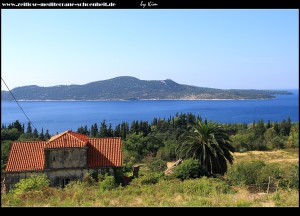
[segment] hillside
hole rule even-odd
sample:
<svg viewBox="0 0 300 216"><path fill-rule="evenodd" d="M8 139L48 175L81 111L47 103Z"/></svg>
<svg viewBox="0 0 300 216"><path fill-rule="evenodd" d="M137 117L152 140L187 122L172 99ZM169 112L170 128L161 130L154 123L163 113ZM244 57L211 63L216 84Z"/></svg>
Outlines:
<svg viewBox="0 0 300 216"><path fill-rule="evenodd" d="M123 76L106 80L93 82L82 85L61 85L49 87L42 87L34 85L12 88L13 93L18 100L165 100L172 100L177 99L181 100L208 99L270 99L275 98L275 94L291 94L286 91L262 90L246 90L232 89L226 90L211 88L199 87L179 84L169 79L158 81L154 80L148 81L144 80L140 80L136 78L127 76ZM12 100L12 97L8 91L2 91L1 94L2 100Z"/></svg>
<svg viewBox="0 0 300 216"><path fill-rule="evenodd" d="M48 187L38 191L29 191L18 194L3 194L1 197L1 204L5 207L27 206L56 207L67 207L71 206L82 207L276 207L299 207L299 191L294 188L285 188L284 184L289 181L285 179L287 173L293 173L293 168L296 170L299 158L299 153L298 149L288 149L283 150L263 152L251 151L244 153L235 153L234 157L238 159L229 169L248 161L253 161L252 156L256 155L255 161L263 160L268 164L266 172L271 171L273 166L279 168L276 172L280 171L281 179L281 184L277 192L251 191L248 186L229 183L228 176L224 178L205 178L191 179L182 181L165 177L160 177L156 183L142 183L136 178L131 184L125 187L120 187L104 191L99 189L99 184L89 185L85 183L73 182L63 189L58 188ZM140 178L143 178L142 174L147 176L147 169L142 165ZM290 161L282 161L275 163L274 158L281 159L284 154L284 159Z"/></svg>

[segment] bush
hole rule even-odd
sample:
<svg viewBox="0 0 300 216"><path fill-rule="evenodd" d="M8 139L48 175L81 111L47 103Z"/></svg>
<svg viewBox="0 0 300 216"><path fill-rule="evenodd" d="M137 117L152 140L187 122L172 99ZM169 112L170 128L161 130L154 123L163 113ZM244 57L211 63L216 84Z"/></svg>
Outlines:
<svg viewBox="0 0 300 216"><path fill-rule="evenodd" d="M95 182L95 178L94 180L90 173L86 173L83 178L83 183L88 184L86 185L91 185Z"/></svg>
<svg viewBox="0 0 300 216"><path fill-rule="evenodd" d="M246 162L241 162L232 166L228 171L227 175L230 182L235 185L252 185L257 183L258 176L260 175L260 171L266 164L262 161L257 160L257 161Z"/></svg>
<svg viewBox="0 0 300 216"><path fill-rule="evenodd" d="M207 175L207 172L205 168L200 165L199 160L193 159L189 159L185 160L179 165L174 169L174 175L178 178L183 179L181 180L193 178L197 178L201 176Z"/></svg>
<svg viewBox="0 0 300 216"><path fill-rule="evenodd" d="M152 161L149 166L149 169L152 171L162 171L166 170L167 166L165 161L161 160L159 160L155 159L157 160Z"/></svg>
<svg viewBox="0 0 300 216"><path fill-rule="evenodd" d="M299 190L299 165L297 164L298 165L291 164L287 164L282 168L283 174L282 173L282 178L279 183L280 187L289 188L293 188Z"/></svg>
<svg viewBox="0 0 300 216"><path fill-rule="evenodd" d="M255 185L263 188L267 188L266 187L269 181L269 177L271 177L279 180L279 187L284 188L293 188L298 189L299 179L299 166L290 164L278 164L276 163L266 164L262 161L252 161L250 162L242 162L235 165L230 168L227 176L229 181L234 185L247 185L245 186ZM274 181L273 182L274 185Z"/></svg>
<svg viewBox="0 0 300 216"><path fill-rule="evenodd" d="M107 174L105 174L104 177L100 176L99 177L99 189L102 191L111 190L115 188L116 187L115 178L114 176L110 176Z"/></svg>
<svg viewBox="0 0 300 216"><path fill-rule="evenodd" d="M50 182L50 180L44 175L38 175L36 176L31 176L30 178L26 179L21 179L14 187L12 191L15 194L22 194L23 192L32 191L40 191L44 188L49 186Z"/></svg>
<svg viewBox="0 0 300 216"><path fill-rule="evenodd" d="M149 185L158 183L160 178L161 178L163 174L157 173L148 173L144 175L142 175L138 178L133 179L132 183L130 184L133 185L139 186L144 185Z"/></svg>
<svg viewBox="0 0 300 216"><path fill-rule="evenodd" d="M214 195L212 194L218 195L221 193L228 193L233 192L233 191L228 184L224 181L219 179L203 177L195 180L187 180L182 183L184 193L189 193L196 194L198 195L203 196Z"/></svg>

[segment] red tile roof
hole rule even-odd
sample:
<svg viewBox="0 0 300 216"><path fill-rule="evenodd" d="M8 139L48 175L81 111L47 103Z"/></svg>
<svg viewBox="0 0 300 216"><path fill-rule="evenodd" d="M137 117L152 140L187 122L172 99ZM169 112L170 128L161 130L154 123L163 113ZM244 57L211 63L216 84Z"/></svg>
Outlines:
<svg viewBox="0 0 300 216"><path fill-rule="evenodd" d="M63 148L84 147L88 147L87 154L88 152L87 159L88 168L107 167L118 166L116 167L122 166L122 143L121 138L93 138L89 139L87 136L83 135L70 131L66 131L62 133L52 137L48 142L44 141L22 142L14 142L11 149L6 168L6 172L17 172L24 171L43 170L45 161L44 160L44 148Z"/></svg>
<svg viewBox="0 0 300 216"><path fill-rule="evenodd" d="M46 141L34 141L32 142L14 142L11 149L6 167L6 171L9 172L27 171L34 170L43 170L44 168L44 146L46 145Z"/></svg>
<svg viewBox="0 0 300 216"><path fill-rule="evenodd" d="M121 138L93 138L88 140L89 141L88 148L88 167L91 168L101 167L122 166L122 145Z"/></svg>
<svg viewBox="0 0 300 216"><path fill-rule="evenodd" d="M72 148L77 147L81 148L86 146L87 145L88 137L84 135L69 131L66 131L53 137L48 141L45 147L46 148Z"/></svg>

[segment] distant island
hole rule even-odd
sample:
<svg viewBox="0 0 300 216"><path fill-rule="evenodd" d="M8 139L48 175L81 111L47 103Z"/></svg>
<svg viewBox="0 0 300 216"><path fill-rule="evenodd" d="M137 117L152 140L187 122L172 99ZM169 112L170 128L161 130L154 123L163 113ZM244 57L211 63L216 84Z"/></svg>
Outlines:
<svg viewBox="0 0 300 216"><path fill-rule="evenodd" d="M292 94L288 91L270 90L254 90L232 89L225 90L223 89L210 88L179 84L170 79L162 80L141 80L134 77L126 76L122 76L106 80L93 82L82 85L61 85L49 87L42 87L34 85L13 88L12 91L17 100L21 100L32 101L36 100L40 101L53 100L76 100L80 101L89 100L195 100L232 99L238 100L247 99L274 99L276 94ZM1 99L10 101L14 99L8 91L1 91Z"/></svg>

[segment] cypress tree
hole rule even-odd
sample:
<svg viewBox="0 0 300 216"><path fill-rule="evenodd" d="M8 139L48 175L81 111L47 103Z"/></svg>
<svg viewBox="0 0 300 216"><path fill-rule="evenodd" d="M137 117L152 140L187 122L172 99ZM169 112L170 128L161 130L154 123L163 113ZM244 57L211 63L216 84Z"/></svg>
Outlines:
<svg viewBox="0 0 300 216"><path fill-rule="evenodd" d="M38 138L38 132L36 128L35 128L33 132L33 137L34 139Z"/></svg>
<svg viewBox="0 0 300 216"><path fill-rule="evenodd" d="M38 138L40 139L38 140L44 140L45 138L43 130L43 129L42 127L41 133L40 133Z"/></svg>
<svg viewBox="0 0 300 216"><path fill-rule="evenodd" d="M28 134L32 134L32 128L30 123L28 123L27 129L26 133Z"/></svg>
<svg viewBox="0 0 300 216"><path fill-rule="evenodd" d="M47 128L45 135L45 139L48 140L51 138L50 133L49 135L49 130Z"/></svg>

